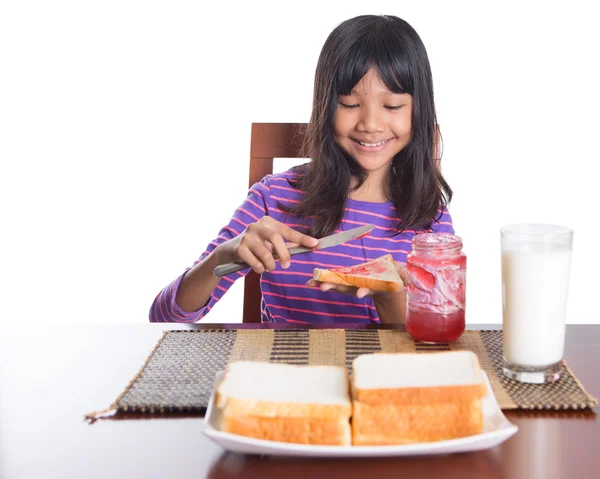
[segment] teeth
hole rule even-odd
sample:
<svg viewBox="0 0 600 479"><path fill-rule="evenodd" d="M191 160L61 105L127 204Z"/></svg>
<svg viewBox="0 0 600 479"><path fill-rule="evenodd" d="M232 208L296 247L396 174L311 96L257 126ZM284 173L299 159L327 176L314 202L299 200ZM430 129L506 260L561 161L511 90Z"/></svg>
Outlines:
<svg viewBox="0 0 600 479"><path fill-rule="evenodd" d="M377 143L367 143L360 141L358 142L363 146L370 147L374 147L379 146L385 143L386 142L385 140Z"/></svg>

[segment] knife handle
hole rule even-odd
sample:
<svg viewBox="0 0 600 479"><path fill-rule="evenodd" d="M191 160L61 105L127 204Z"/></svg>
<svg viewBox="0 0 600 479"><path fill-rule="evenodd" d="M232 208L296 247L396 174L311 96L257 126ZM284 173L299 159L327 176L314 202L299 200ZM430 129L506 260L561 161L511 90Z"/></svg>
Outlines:
<svg viewBox="0 0 600 479"><path fill-rule="evenodd" d="M218 266L214 268L213 272L216 277L222 277L229 274L243 270L250 267L247 263L243 262L237 262L233 263L229 263Z"/></svg>
<svg viewBox="0 0 600 479"><path fill-rule="evenodd" d="M213 272L216 277L222 277L226 275L246 269L250 267L247 263L243 262L234 262L221 265L214 268ZM293 247L288 250L290 255L290 256L301 253L309 252L314 250L313 248L303 247ZM273 254L274 259L277 260L279 258L277 254Z"/></svg>

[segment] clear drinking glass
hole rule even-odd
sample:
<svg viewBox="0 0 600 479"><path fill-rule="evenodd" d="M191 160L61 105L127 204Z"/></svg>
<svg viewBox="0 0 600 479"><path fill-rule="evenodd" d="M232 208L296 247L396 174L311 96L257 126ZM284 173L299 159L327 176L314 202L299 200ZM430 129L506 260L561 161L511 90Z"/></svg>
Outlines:
<svg viewBox="0 0 600 479"><path fill-rule="evenodd" d="M501 231L504 358L503 372L508 377L522 382L535 383L553 382L560 378L560 366L564 352L567 301L573 237L573 231L561 226L542 224L518 224L501 227Z"/></svg>

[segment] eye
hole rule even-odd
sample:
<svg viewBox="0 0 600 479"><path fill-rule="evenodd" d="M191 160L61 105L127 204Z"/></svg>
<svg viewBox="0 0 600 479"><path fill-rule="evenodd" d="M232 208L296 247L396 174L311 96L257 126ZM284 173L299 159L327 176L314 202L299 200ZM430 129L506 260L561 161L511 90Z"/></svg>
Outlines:
<svg viewBox="0 0 600 479"><path fill-rule="evenodd" d="M389 110L399 110L406 105L391 106L393 105L386 105L383 107Z"/></svg>
<svg viewBox="0 0 600 479"><path fill-rule="evenodd" d="M353 109L356 108L360 105L356 104L347 104L340 102L337 103L343 108L349 109Z"/></svg>

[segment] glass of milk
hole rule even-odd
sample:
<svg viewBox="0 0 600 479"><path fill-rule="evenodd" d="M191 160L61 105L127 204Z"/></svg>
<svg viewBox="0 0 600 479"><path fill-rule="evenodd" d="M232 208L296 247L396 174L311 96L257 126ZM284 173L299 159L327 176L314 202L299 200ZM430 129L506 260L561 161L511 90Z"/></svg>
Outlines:
<svg viewBox="0 0 600 479"><path fill-rule="evenodd" d="M503 341L504 364L503 371L506 376L521 382L536 383L552 382L559 379L564 350L567 300L573 236L573 231L565 227L543 224L517 224L501 227L502 269Z"/></svg>

